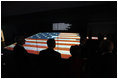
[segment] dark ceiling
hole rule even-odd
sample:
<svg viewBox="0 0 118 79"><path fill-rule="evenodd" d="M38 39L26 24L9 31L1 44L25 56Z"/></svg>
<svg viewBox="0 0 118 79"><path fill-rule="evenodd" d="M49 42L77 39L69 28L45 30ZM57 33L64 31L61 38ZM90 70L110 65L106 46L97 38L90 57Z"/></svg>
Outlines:
<svg viewBox="0 0 118 79"><path fill-rule="evenodd" d="M103 5L106 4L111 3L111 1L2 1L1 4L1 11L2 17L17 15L28 14L38 12L42 12L51 10L62 9L67 8L82 7L91 6L103 4Z"/></svg>

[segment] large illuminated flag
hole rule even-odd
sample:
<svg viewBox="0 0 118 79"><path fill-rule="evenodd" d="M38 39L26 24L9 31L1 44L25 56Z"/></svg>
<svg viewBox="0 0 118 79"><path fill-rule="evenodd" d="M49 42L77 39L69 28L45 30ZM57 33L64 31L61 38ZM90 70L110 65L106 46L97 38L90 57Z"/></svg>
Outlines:
<svg viewBox="0 0 118 79"><path fill-rule="evenodd" d="M71 56L70 53L70 47L73 45L79 45L80 43L80 37L78 33L66 33L52 32L51 33L47 32L48 33L44 32L46 33L39 33L29 37L24 40L26 40L26 44L25 42L24 46L28 53L35 54L40 54L40 51L46 49L47 47L47 40L52 38L55 39L56 43L56 45L55 50L59 52L60 54L61 52L61 57L64 58L69 58ZM10 50L14 50L13 49L15 45L16 44L13 44L6 47L6 48Z"/></svg>

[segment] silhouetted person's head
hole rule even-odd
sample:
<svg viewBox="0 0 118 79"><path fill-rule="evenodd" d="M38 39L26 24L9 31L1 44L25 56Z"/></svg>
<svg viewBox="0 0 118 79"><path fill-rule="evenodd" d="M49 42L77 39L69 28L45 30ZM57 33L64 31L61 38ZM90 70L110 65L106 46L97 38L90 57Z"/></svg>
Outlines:
<svg viewBox="0 0 118 79"><path fill-rule="evenodd" d="M48 38L47 43L48 48L52 48L51 49L55 48L55 40L53 39L49 39Z"/></svg>
<svg viewBox="0 0 118 79"><path fill-rule="evenodd" d="M16 43L21 45L25 44L25 40L24 36L17 36L15 39Z"/></svg>
<svg viewBox="0 0 118 79"><path fill-rule="evenodd" d="M84 45L86 42L86 38L81 38L80 40L80 44Z"/></svg>
<svg viewBox="0 0 118 79"><path fill-rule="evenodd" d="M71 46L70 48L70 52L72 56L73 57L80 56L81 50L80 46L76 45L75 46Z"/></svg>
<svg viewBox="0 0 118 79"><path fill-rule="evenodd" d="M113 42L109 40L105 40L101 41L101 42L99 46L99 50L103 52L112 51L114 47Z"/></svg>

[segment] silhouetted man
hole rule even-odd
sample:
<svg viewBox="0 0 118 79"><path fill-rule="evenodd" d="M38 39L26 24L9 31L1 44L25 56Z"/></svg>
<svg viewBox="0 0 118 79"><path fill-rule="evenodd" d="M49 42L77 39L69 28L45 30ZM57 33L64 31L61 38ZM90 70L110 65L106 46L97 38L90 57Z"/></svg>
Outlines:
<svg viewBox="0 0 118 79"><path fill-rule="evenodd" d="M47 43L48 48L44 50L40 51L39 57L41 62L41 65L39 66L43 67L39 70L42 70L43 75L48 75L49 76L53 75L54 78L55 74L56 76L59 71L60 66L59 68L61 57L60 53L59 53L54 50L55 46L55 40L53 39L49 39L48 38Z"/></svg>
<svg viewBox="0 0 118 79"><path fill-rule="evenodd" d="M82 74L81 74L83 71L83 62L84 62L82 58L80 57L81 51L81 47L77 45L73 46L71 46L70 51L70 52L72 56L68 59L69 61L69 71L70 69L69 73L70 77L82 77Z"/></svg>
<svg viewBox="0 0 118 79"><path fill-rule="evenodd" d="M28 73L27 74L28 70L28 66L29 68L28 64L29 64L27 53L28 54L24 47L23 48L23 44L25 44L25 38L22 36L18 36L17 38L16 36L15 42L16 40L16 44L13 50L14 54L14 59L16 64L18 75L17 73L18 77L25 77Z"/></svg>
<svg viewBox="0 0 118 79"><path fill-rule="evenodd" d="M80 45L79 45L81 48L81 55L80 53L81 57L82 58L87 58L88 54L86 42L87 42L87 39L85 38L81 38L80 41Z"/></svg>
<svg viewBox="0 0 118 79"><path fill-rule="evenodd" d="M117 77L117 57L114 53L113 55L112 49L113 51L114 46L112 42L113 41L107 40L105 40L101 41L101 42L99 46L99 51L97 53L101 54L97 57L96 62L94 62L94 64L92 68L94 70L90 70L94 72L91 73L91 77L95 77L99 78L97 77L102 78L113 78Z"/></svg>
<svg viewBox="0 0 118 79"><path fill-rule="evenodd" d="M105 40L101 42L100 45L101 60L100 63L101 61L101 68L99 73L100 77L104 77L107 78L105 77L109 78L116 77L117 71L116 72L117 68L117 60L116 56L113 52L114 45L112 41L108 40Z"/></svg>
<svg viewBox="0 0 118 79"><path fill-rule="evenodd" d="M17 38L16 36L15 42L16 40L16 44L14 48L14 54L18 56L22 56L27 54L27 52L23 46L24 43L25 45L25 40L23 36L18 36Z"/></svg>

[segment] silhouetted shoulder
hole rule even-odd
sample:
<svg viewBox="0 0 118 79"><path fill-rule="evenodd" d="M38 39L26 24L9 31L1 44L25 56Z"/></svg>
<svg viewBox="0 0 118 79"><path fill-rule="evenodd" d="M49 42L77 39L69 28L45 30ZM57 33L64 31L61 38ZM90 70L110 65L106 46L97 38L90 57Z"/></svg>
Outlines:
<svg viewBox="0 0 118 79"><path fill-rule="evenodd" d="M57 55L61 55L59 52L55 51L54 51Z"/></svg>
<svg viewBox="0 0 118 79"><path fill-rule="evenodd" d="M43 53L47 54L45 53L51 53L55 54L60 55L60 53L52 49L47 49L40 51L40 54L45 54Z"/></svg>
<svg viewBox="0 0 118 79"><path fill-rule="evenodd" d="M26 54L27 52L24 47L21 46L16 44L16 46L14 48L14 54L16 52L21 54L22 53Z"/></svg>
<svg viewBox="0 0 118 79"><path fill-rule="evenodd" d="M45 50L40 51L39 56L42 57L47 55L48 53L48 52L45 48Z"/></svg>
<svg viewBox="0 0 118 79"><path fill-rule="evenodd" d="M42 52L47 52L47 49L40 51L40 54L44 53Z"/></svg>
<svg viewBox="0 0 118 79"><path fill-rule="evenodd" d="M42 58L57 59L57 58L60 59L61 59L61 54L56 51L52 49L47 49L40 51L39 57L40 56Z"/></svg>

